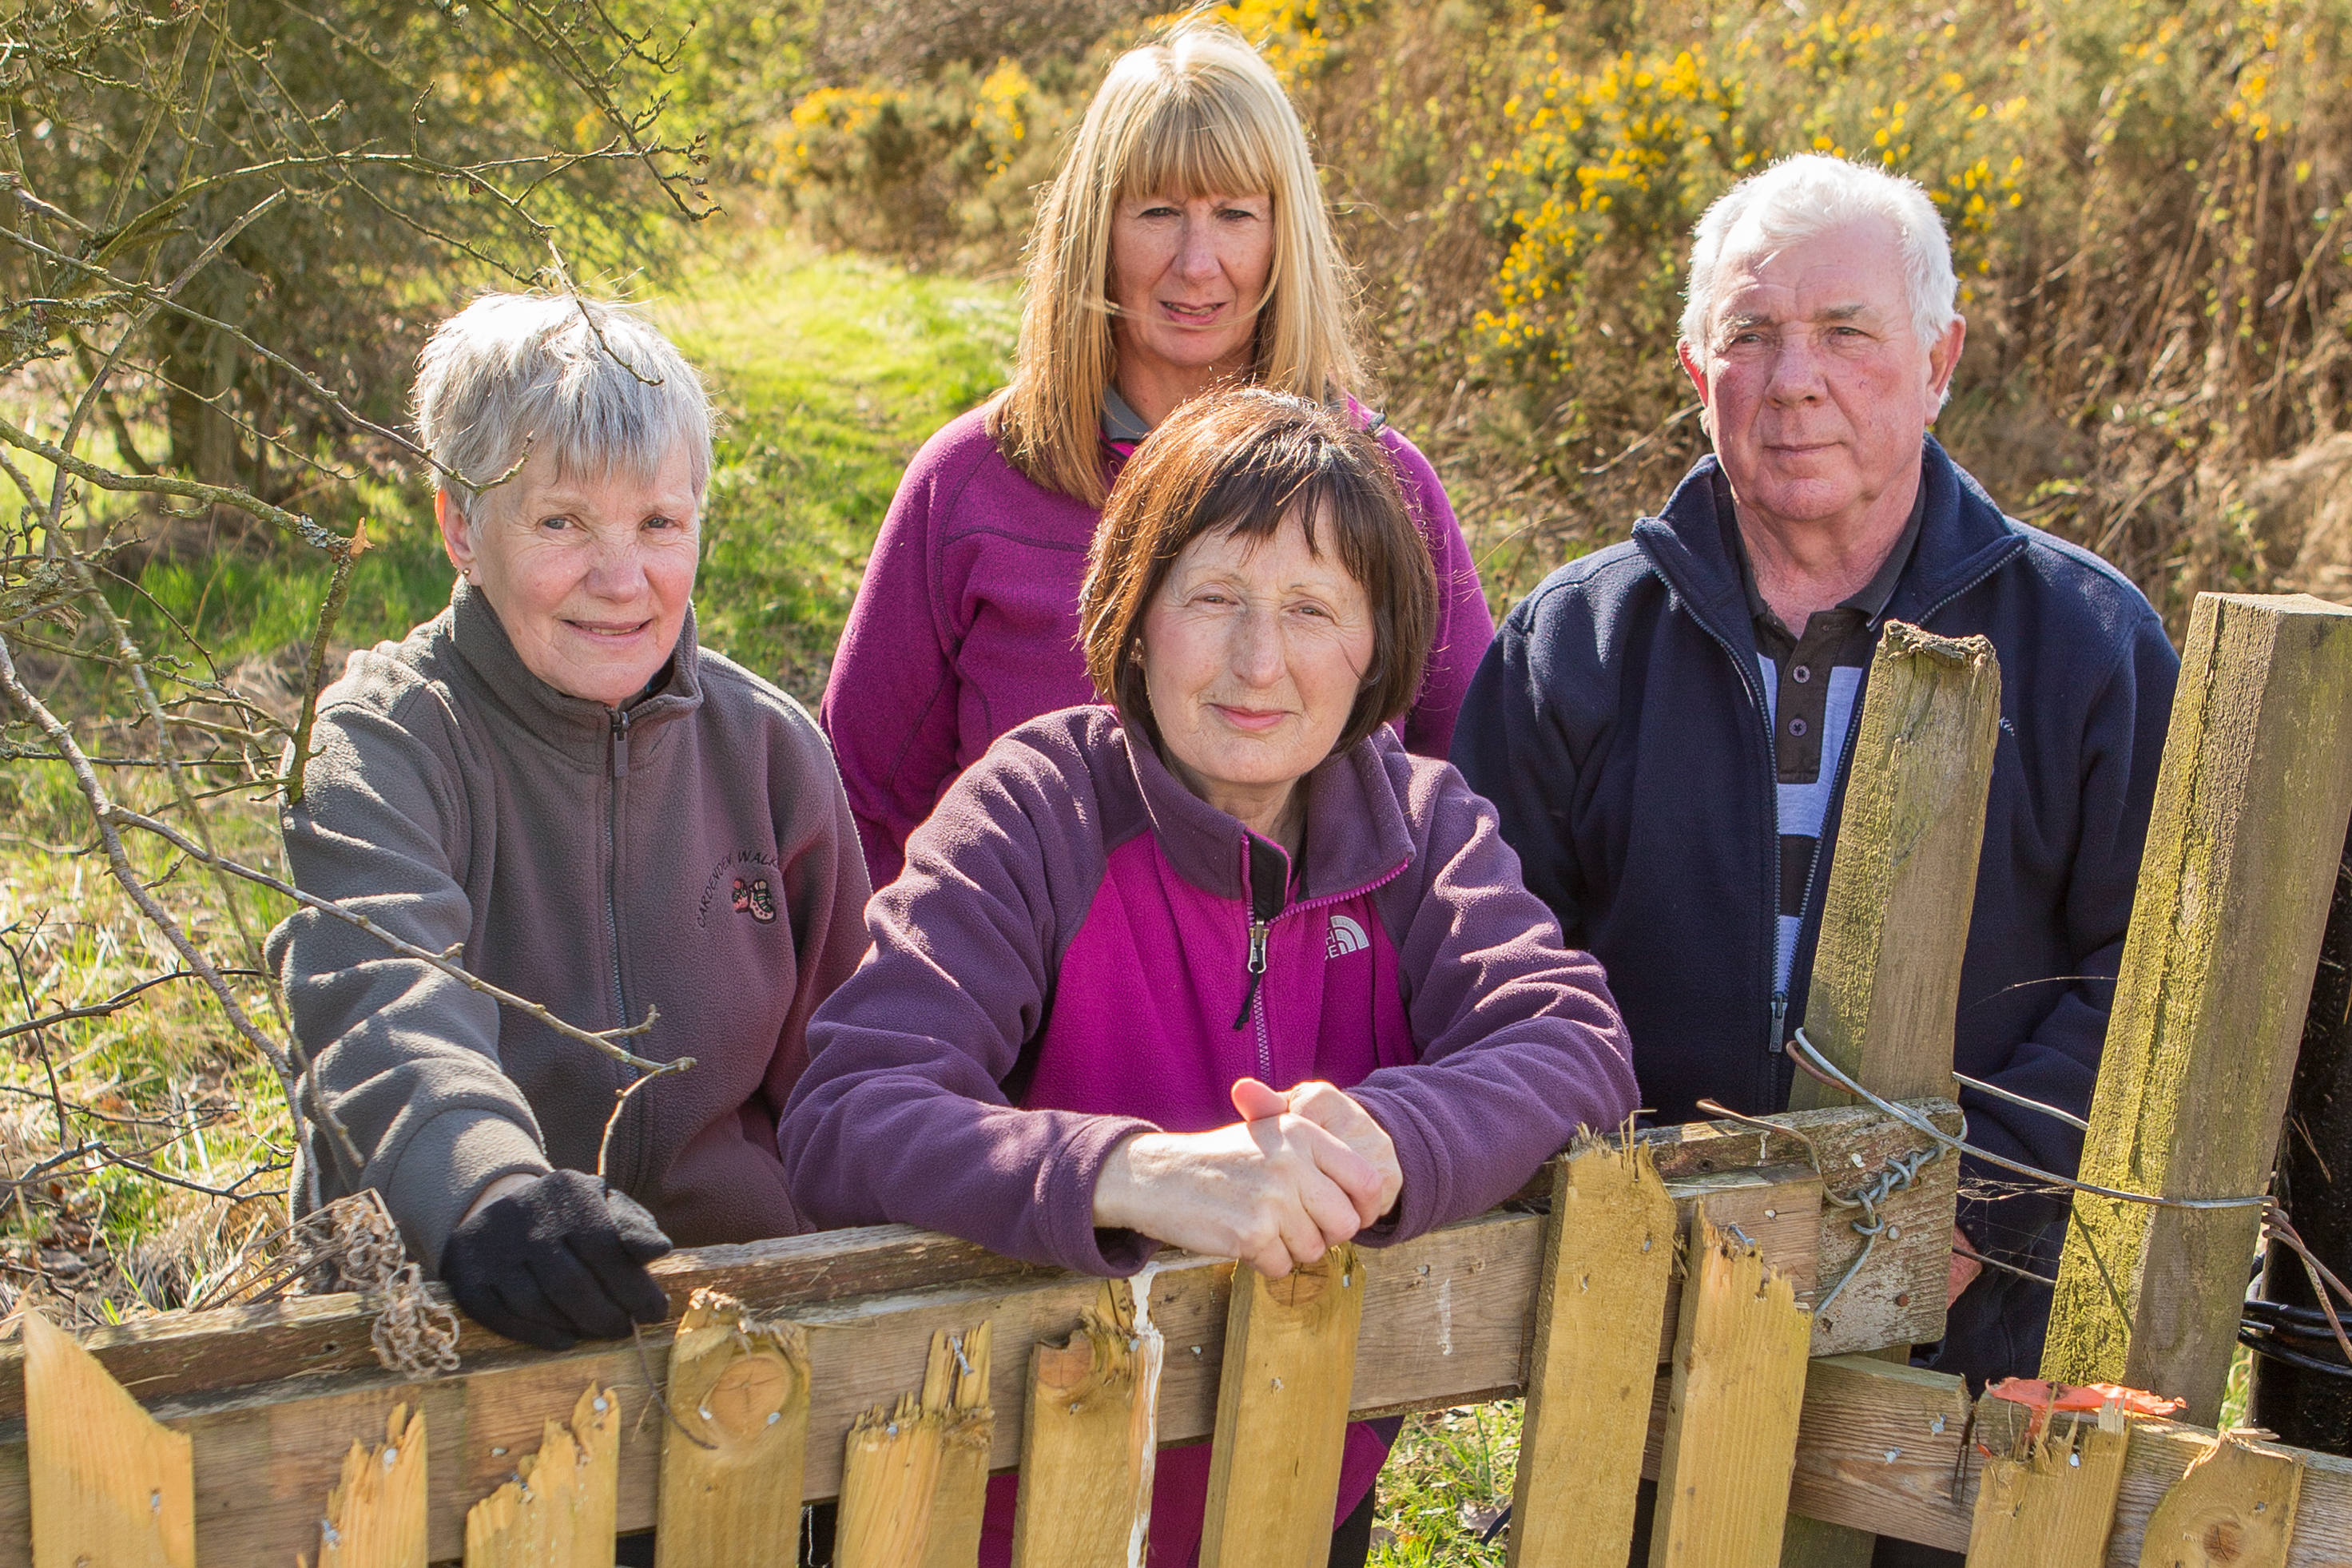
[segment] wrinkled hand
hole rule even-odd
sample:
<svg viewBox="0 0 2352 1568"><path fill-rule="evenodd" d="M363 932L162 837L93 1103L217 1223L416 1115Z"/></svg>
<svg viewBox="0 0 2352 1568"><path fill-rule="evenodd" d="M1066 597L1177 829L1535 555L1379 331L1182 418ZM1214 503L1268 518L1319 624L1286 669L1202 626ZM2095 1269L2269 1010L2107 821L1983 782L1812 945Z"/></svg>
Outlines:
<svg viewBox="0 0 2352 1568"><path fill-rule="evenodd" d="M505 1336L551 1350L569 1349L578 1339L614 1339L629 1334L632 1322L659 1322L668 1315L667 1299L644 1266L671 1250L671 1242L640 1204L583 1171L556 1170L539 1176L494 1183L450 1235L440 1260L440 1276L467 1314Z"/></svg>
<svg viewBox="0 0 2352 1568"><path fill-rule="evenodd" d="M1194 1252L1239 1259L1270 1278L1281 1278L1297 1265L1314 1262L1384 1210L1382 1173L1339 1135L1298 1112L1280 1111L1209 1132L1192 1134L1144 1134L1129 1138L1115 1148L1097 1176L1093 1219L1097 1227L1128 1228ZM1237 1108L1258 1109L1288 1099L1250 1079L1234 1089ZM1324 1105L1324 1113L1339 1117L1339 1108Z"/></svg>
<svg viewBox="0 0 2352 1568"><path fill-rule="evenodd" d="M1357 1197L1358 1213L1363 1226L1374 1225L1393 1207L1402 1190L1402 1175L1392 1140L1380 1124L1351 1096L1326 1081L1309 1081L1280 1092L1255 1078L1245 1078L1234 1084L1231 1099L1245 1121L1253 1122L1286 1113L1301 1116L1339 1138L1375 1170L1379 1184L1371 1195Z"/></svg>
<svg viewBox="0 0 2352 1568"><path fill-rule="evenodd" d="M1984 1266L1976 1254L1973 1244L1960 1228L1955 1225L1952 1230L1952 1251L1948 1280L1948 1310L1983 1271Z"/></svg>

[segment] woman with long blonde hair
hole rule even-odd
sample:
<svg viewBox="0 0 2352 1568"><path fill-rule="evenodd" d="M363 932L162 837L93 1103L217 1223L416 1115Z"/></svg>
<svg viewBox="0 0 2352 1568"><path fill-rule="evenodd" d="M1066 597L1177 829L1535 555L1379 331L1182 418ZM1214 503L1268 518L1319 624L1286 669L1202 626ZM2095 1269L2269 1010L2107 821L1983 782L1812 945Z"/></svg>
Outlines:
<svg viewBox="0 0 2352 1568"><path fill-rule="evenodd" d="M910 464L879 536L831 673L823 707L877 886L899 873L908 833L928 816L950 782L1000 736L1031 718L1095 698L1079 648L1078 600L1088 552L1109 486L1137 444L1181 403L1222 384L1247 382L1345 408L1385 446L1436 570L1440 599L1424 682L1400 727L1412 751L1444 758L1464 692L1494 633L1477 576L1443 486L1422 453L1349 395L1365 382L1349 329L1350 289L1303 130L1276 77L1230 26L1194 20L1118 58L1096 94L1043 201L1033 234L1017 365L1006 389L937 433Z"/></svg>

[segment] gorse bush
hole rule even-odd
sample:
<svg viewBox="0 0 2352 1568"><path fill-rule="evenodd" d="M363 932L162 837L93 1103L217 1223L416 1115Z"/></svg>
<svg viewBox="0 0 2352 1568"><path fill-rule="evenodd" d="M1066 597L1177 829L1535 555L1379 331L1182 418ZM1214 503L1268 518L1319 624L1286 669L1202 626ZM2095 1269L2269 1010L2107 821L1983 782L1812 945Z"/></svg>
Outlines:
<svg viewBox="0 0 2352 1568"><path fill-rule="evenodd" d="M1876 162L1927 186L1950 226L1971 338L1940 435L2012 511L2099 549L2129 570L2177 622L2200 587L2264 588L2314 575L2298 516L2264 476L2337 427L2347 383L2347 0L1980 0L1822 7L1783 2L1711 8L1682 0L1568 0L1559 3L1247 0L1219 12L1263 45L1309 122L1361 281L1389 412L1444 461L1499 601L1566 556L1620 537L1706 444L1691 393L1672 356L1690 226L1713 198L1770 159L1809 150ZM883 110L852 126L821 92L793 112L825 115L835 150L774 171L807 210L866 212L869 225L928 223L918 241L832 221L821 235L921 260L1002 267L1012 263L1034 187L1111 54L1146 33L1137 24L1068 41L1064 62L1024 60L1020 152L998 158L982 105L985 68L839 85L905 102L898 114L937 127L929 158L889 163ZM917 170L928 193L919 204L892 194L890 168Z"/></svg>

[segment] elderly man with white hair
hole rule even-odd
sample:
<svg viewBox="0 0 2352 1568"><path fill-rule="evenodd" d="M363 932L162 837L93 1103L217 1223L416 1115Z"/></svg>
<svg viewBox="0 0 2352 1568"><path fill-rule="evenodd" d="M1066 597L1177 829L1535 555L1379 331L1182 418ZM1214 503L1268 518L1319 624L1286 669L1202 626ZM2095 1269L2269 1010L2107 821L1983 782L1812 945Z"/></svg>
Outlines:
<svg viewBox="0 0 2352 1568"><path fill-rule="evenodd" d="M1956 1067L2011 1092L2082 1116L2092 1094L2179 664L2158 616L2131 583L2092 554L2009 518L1930 435L1966 338L1947 238L1933 204L1917 183L1866 165L1811 155L1780 162L1720 197L1696 226L1680 350L1714 446L1632 538L1557 570L1509 617L1463 706L1453 760L1496 805L1530 885L1559 915L1569 942L1601 956L1629 1026L1644 1100L1664 1119L1689 1118L1701 1096L1752 1114L1784 1108L1792 1073L1783 1045L1801 1020L1868 660L1888 619L1993 642L2003 672L2002 714L1957 1025ZM2050 1277L2067 1206L2046 1191L1995 1195L2008 1173L1966 1166L1948 1333L1934 1364L1977 1378L2037 1372L2050 1296L2044 1283L1982 1269L1974 1253ZM2063 1122L1972 1091L1961 1096L1976 1144L2049 1171L2076 1168L2081 1134Z"/></svg>
<svg viewBox="0 0 2352 1568"><path fill-rule="evenodd" d="M315 909L297 910L268 944L325 1103L349 1142L313 1126L301 1154L319 1198L376 1188L415 1257L477 1320L511 1337L558 1349L665 1316L665 1297L644 1266L672 1245L744 1241L808 1229L790 1199L775 1140L777 1119L803 1067L809 1016L861 957L867 881L854 821L827 744L805 710L764 680L698 645L691 602L711 448L709 407L697 372L648 321L625 308L566 297L487 295L440 326L425 350L415 394L417 430L439 467L436 520L457 577L449 608L398 642L359 652L320 700L305 793L283 813L285 848L298 885L589 1030L651 1025L623 1041L640 1059L696 1061L615 1102L637 1071Z"/></svg>

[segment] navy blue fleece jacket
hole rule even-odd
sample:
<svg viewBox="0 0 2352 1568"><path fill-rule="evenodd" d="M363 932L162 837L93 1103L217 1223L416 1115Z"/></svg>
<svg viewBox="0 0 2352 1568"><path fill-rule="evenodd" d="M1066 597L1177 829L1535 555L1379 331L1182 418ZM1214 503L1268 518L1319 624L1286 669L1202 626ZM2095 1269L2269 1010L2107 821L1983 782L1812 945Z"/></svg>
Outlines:
<svg viewBox="0 0 2352 1568"><path fill-rule="evenodd" d="M1512 612L1477 673L1457 724L1453 760L1495 804L1531 888L1559 914L1568 943L1599 956L1627 1021L1644 1101L1664 1122L1689 1118L1702 1095L1752 1113L1783 1107L1791 1070L1772 1035L1771 1012L1780 866L1769 719L1731 516L1717 514L1711 455L1686 475L1661 516L1639 521L1633 539L1559 568ZM2130 582L2093 554L2010 519L1930 437L1923 449L1924 515L1916 548L1884 613L1947 636L1987 635L2001 663L2002 714L1957 1025L1956 1067L2016 1092L2084 1114L2095 1082L2179 664L2158 615ZM1975 1144L2049 1170L2075 1170L2081 1135L2063 1124L1970 1092L1960 1096ZM1980 1248L2049 1270L2063 1201L2039 1194L1963 1202L1960 1223ZM1957 1359L1996 1364L2036 1352L2048 1294L2027 1284L2009 1323ZM1787 1018L1801 1020L1833 849L1817 858L1792 970ZM1851 740L1827 822L1833 835L1850 765ZM2006 1182L2009 1173L1969 1162L1968 1176ZM1949 1365L1949 1370L2033 1372L2033 1366Z"/></svg>

